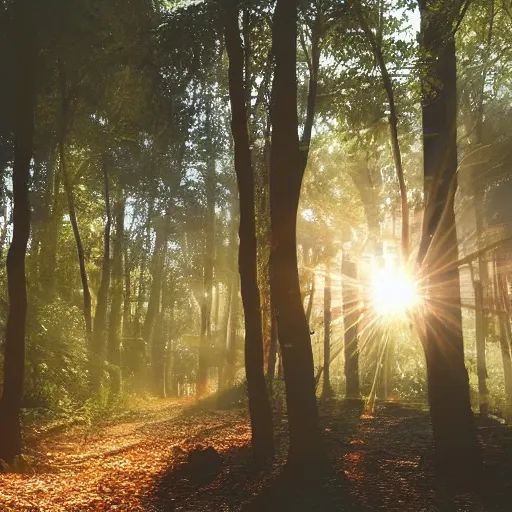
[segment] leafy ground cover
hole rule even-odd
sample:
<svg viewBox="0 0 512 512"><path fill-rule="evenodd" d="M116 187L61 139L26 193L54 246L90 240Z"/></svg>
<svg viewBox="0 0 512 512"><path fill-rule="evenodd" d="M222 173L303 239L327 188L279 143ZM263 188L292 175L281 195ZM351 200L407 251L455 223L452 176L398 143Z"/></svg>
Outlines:
<svg viewBox="0 0 512 512"><path fill-rule="evenodd" d="M485 468L481 488L467 495L454 495L435 480L431 462L431 435L428 414L423 410L390 404L378 407L375 416L363 415L359 407L336 401L321 405L322 426L329 462L322 470L291 475L285 469L286 443L286 419L278 412L276 416L277 457L272 465L263 469L252 466L249 446L250 430L246 411L242 409L217 411L210 408L193 407L192 401L160 400L131 416L113 421L93 433L75 427L63 432L34 434L27 440L28 462L22 474L8 473L0 474L0 509L8 511L108 511L212 511L262 510L415 511L508 511L512 498L512 483L509 477L512 467L512 435L509 428L490 420L478 420L478 432L484 448ZM214 447L220 455L220 468L210 475L192 470L187 455L199 445Z"/></svg>

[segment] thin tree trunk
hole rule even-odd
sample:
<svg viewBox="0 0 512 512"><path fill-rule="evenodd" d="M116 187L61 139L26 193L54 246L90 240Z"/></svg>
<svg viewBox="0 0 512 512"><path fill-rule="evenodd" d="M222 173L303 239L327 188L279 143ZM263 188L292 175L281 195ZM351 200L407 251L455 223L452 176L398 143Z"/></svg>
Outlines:
<svg viewBox="0 0 512 512"><path fill-rule="evenodd" d="M298 270L296 247L296 220L304 167L299 148L298 138L296 56L297 22L297 1L277 0L272 31L272 45L275 61L275 70L272 91L272 107L271 111L272 133L270 191L272 234L271 259L271 292L278 316L278 332L284 370L290 437L288 460L290 467L299 468L309 465L321 455L318 412L315 393L314 368L310 334L302 302Z"/></svg>
<svg viewBox="0 0 512 512"><path fill-rule="evenodd" d="M203 295L201 299L200 312L201 316L199 357L196 390L196 397L201 398L207 393L209 362L208 349L211 343L211 319L215 239L215 215L216 193L216 180L215 173L216 157L212 139L214 134L212 123L212 99L209 97L206 115L206 130L209 143L207 168L205 177L206 199L206 212L204 232L205 238L203 272Z"/></svg>
<svg viewBox="0 0 512 512"><path fill-rule="evenodd" d="M115 395L119 393L121 389L121 349L123 294L123 258L124 224L124 216L125 204L122 189L117 194L116 202L114 208L114 222L115 229L112 246L113 251L112 264L112 275L111 298L110 314L108 328L107 355L107 360L109 364L110 384L110 390Z"/></svg>
<svg viewBox="0 0 512 512"><path fill-rule="evenodd" d="M351 399L360 399L359 367L358 329L359 313L359 300L356 281L357 279L357 270L356 263L349 260L347 256L343 254L342 265L342 286L344 333L344 344L346 391L346 398Z"/></svg>
<svg viewBox="0 0 512 512"><path fill-rule="evenodd" d="M457 265L458 247L455 226L454 201L457 182L457 103L454 25L459 14L460 3L454 2L440 6L428 0L421 0L421 38L425 69L428 82L423 81L423 128L425 199L426 204L419 255L419 261L424 272L428 296L425 307L424 325L419 328L426 356L429 396L437 468L440 476L465 485L476 479L481 467L481 460L470 403L469 380L464 361L459 274Z"/></svg>
<svg viewBox="0 0 512 512"><path fill-rule="evenodd" d="M267 375L267 379L271 387L275 378L277 358L278 346L278 340L277 321L275 307L274 309L273 305L271 301L271 328L270 347L268 364Z"/></svg>
<svg viewBox="0 0 512 512"><path fill-rule="evenodd" d="M59 144L60 159L60 163L63 182L68 204L68 210L76 245L83 293L83 311L85 324L86 336L89 342L92 340L92 303L85 263L85 255L77 220L74 198L71 184L67 172L65 156L65 144L62 139Z"/></svg>
<svg viewBox="0 0 512 512"><path fill-rule="evenodd" d="M272 414L265 382L261 304L257 272L257 249L255 207L254 176L252 167L247 122L247 106L245 101L244 72L244 59L242 43L238 27L239 12L236 0L233 0L227 13L225 31L226 45L229 57L229 88L232 116L231 128L235 147L235 168L239 191L240 217L239 237L240 241L239 254L239 268L242 300L245 320L245 363L252 434L252 446L254 459L262 462L272 456L274 450L273 437Z"/></svg>
<svg viewBox="0 0 512 512"><path fill-rule="evenodd" d="M311 55L308 61L309 74L308 95L307 100L306 117L304 123L304 128L300 143L300 154L302 170L304 172L307 165L312 135L312 131L316 112L318 85L318 77L321 54L321 37L323 29L323 18L322 14L319 10L313 23L311 34ZM305 49L305 45L301 39L303 49Z"/></svg>
<svg viewBox="0 0 512 512"><path fill-rule="evenodd" d="M165 258L165 248L167 244L167 228L163 225L168 222L166 219L159 219L159 223L155 227L156 233L155 248L152 256L151 269L151 273L152 277L147 310L143 330L143 337L149 347L151 343L152 335L156 319L160 310L162 287L162 282Z"/></svg>
<svg viewBox="0 0 512 512"><path fill-rule="evenodd" d="M409 257L409 213L407 195L407 188L405 182L402 160L400 145L398 135L398 118L393 85L385 61L382 48L382 44L378 37L373 33L365 17L359 0L355 2L356 10L363 30L367 38L380 70L384 88L388 99L388 103L390 111L389 118L392 151L399 185L401 204L401 215L402 225L401 236L402 258L403 262L407 262Z"/></svg>
<svg viewBox="0 0 512 512"><path fill-rule="evenodd" d="M475 327L476 349L477 372L479 395L479 408L480 414L484 415L488 414L488 391L486 379L487 379L486 355L484 317L483 306L483 291L482 282L474 278L473 268L471 265L471 271L474 289L475 299Z"/></svg>
<svg viewBox="0 0 512 512"><path fill-rule="evenodd" d="M238 344L238 335L237 337L239 318L239 280L237 279L232 288L232 294L230 302L230 309L229 324L228 339L226 363L226 382L228 386L234 385L236 378L236 368Z"/></svg>
<svg viewBox="0 0 512 512"><path fill-rule="evenodd" d="M508 424L512 421L512 364L510 340L510 316L508 311L506 286L496 257L494 263L494 287L496 294L495 299L500 313L498 314L499 320L499 340L502 358L504 377L506 404L506 408L504 412L504 417Z"/></svg>
<svg viewBox="0 0 512 512"><path fill-rule="evenodd" d="M109 180L106 160L102 162L102 166L104 186L104 190L106 221L104 229L104 242L101 280L97 296L90 356L91 372L90 376L92 389L96 392L100 389L102 382L102 376L106 352L108 300L110 283L110 239L112 219L110 203Z"/></svg>
<svg viewBox="0 0 512 512"><path fill-rule="evenodd" d="M3 390L0 405L0 458L11 465L16 456L21 454L21 435L20 412L23 391L27 302L25 266L25 261L30 230L29 177L30 162L33 154L36 67L37 55L35 28L31 3L20 1L14 8L16 63L16 102L14 158L13 173L13 236L7 259L7 270L9 309L5 338L4 355Z"/></svg>
<svg viewBox="0 0 512 512"><path fill-rule="evenodd" d="M233 300L237 300L239 284L239 276L236 268L237 264L238 250L238 233L239 203L237 195L236 183L232 188L231 209L230 215L231 220L229 248L227 260L230 269L228 286L227 287L225 305L222 324L221 339L223 343L222 354L222 359L223 363L219 371L219 390L225 389L229 385L233 385L234 373L234 367L236 356L232 358L229 354L230 346L230 324L231 312L233 305ZM233 364L231 369L226 369L230 364L230 360Z"/></svg>
<svg viewBox="0 0 512 512"><path fill-rule="evenodd" d="M229 318L231 306L232 290L234 286L234 281L236 276L230 278L226 290L219 336L219 341L221 344L220 348L221 354L221 362L219 367L218 384L218 391L221 391L225 389L227 385L225 368L227 359L229 324Z"/></svg>
<svg viewBox="0 0 512 512"><path fill-rule="evenodd" d="M44 232L45 236L41 248L41 260L40 285L46 296L54 297L56 284L57 251L59 232L61 227L62 215L60 196L60 192L61 178L58 166L56 164L58 149L56 151L52 149L48 164L47 189L46 207L47 215Z"/></svg>
<svg viewBox="0 0 512 512"><path fill-rule="evenodd" d="M154 198L150 197L148 201L147 220L145 228L145 242L142 243L142 255L140 263L140 271L138 287L137 304L134 319L134 335L137 337L143 336L143 332L142 321L141 323L143 309L146 298L146 269L148 257L151 249L151 221L154 210Z"/></svg>
<svg viewBox="0 0 512 512"><path fill-rule="evenodd" d="M480 412L486 415L488 411L488 392L485 380L487 373L485 354L485 345L489 323L488 318L483 309L484 305L489 303L489 276L488 265L485 254L479 254L478 259L478 266L479 286L478 291L475 281L475 292L482 296L480 306L476 311L476 320L478 324L476 331L477 353L477 362L479 378ZM495 7L495 0L489 0L489 22L485 52L478 103L475 136L476 146L482 145L483 141L484 109L485 84L487 79L494 27ZM482 174L485 174L484 164L477 164L473 170L473 175L471 181L473 189L473 197L475 216L475 224L477 248L479 249L483 246L484 222L485 186L482 179Z"/></svg>
<svg viewBox="0 0 512 512"><path fill-rule="evenodd" d="M331 348L331 320L332 316L331 309L331 278L329 265L326 265L326 272L324 286L324 360L323 383L322 398L329 398L334 394L330 383L330 370Z"/></svg>
<svg viewBox="0 0 512 512"><path fill-rule="evenodd" d="M128 247L128 239L125 232L123 234L123 246L124 280L124 291L122 332L124 337L129 337L133 335L132 328L132 314L131 303L132 299L131 280L131 274L130 257Z"/></svg>

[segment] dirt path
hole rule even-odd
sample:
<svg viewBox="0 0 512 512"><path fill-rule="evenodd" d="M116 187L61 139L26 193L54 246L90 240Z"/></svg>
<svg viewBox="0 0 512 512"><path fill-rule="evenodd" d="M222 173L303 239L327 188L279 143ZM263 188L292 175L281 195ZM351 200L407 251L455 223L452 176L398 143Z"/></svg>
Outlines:
<svg viewBox="0 0 512 512"><path fill-rule="evenodd" d="M34 463L27 474L0 474L0 511L68 511L109 510L140 511L148 509L148 497L156 475L172 466L173 462L208 432L216 429L232 435L223 437L217 444L218 450L227 449L227 443L245 443L248 439L247 427L240 413L183 414L191 402L176 402L168 401L149 412L144 419L108 425L95 435L86 438L74 430L42 440L31 454Z"/></svg>
<svg viewBox="0 0 512 512"><path fill-rule="evenodd" d="M287 436L286 420L276 415L276 459L272 466L262 471L252 467L249 447L250 433L247 413L242 410L229 411L191 410L192 402L161 401L141 417L108 425L96 435L85 438L76 431L46 437L39 442L31 474L0 474L0 511L118 511L235 512L243 510L297 512L311 510L345 512L434 512L447 510L457 512L507 512L512 502L512 430L488 420L478 420L478 429L484 452L485 468L480 491L468 495L450 496L442 494L436 486L431 462L432 444L428 412L402 407L385 407L378 409L375 417L362 416L359 410L337 401L321 408L322 429L330 462L329 474L313 489L309 483L285 480L282 470L286 458ZM208 481L199 481L186 465L187 452L199 444L213 446L222 456L221 472Z"/></svg>

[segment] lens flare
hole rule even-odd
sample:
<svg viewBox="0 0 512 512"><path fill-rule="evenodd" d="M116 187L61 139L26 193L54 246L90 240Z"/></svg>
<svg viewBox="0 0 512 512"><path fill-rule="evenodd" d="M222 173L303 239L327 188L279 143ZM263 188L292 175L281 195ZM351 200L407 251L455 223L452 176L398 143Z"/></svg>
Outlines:
<svg viewBox="0 0 512 512"><path fill-rule="evenodd" d="M420 302L417 283L410 275L403 271L397 271L390 270L376 272L371 281L370 297L373 308L379 316L392 316L405 315Z"/></svg>

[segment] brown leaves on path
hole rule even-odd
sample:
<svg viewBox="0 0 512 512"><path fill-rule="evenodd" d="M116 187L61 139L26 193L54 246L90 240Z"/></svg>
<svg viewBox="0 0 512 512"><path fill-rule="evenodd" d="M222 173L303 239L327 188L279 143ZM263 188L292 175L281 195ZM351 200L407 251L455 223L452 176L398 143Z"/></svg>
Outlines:
<svg viewBox="0 0 512 512"><path fill-rule="evenodd" d="M209 412L183 413L192 401L181 402L168 400L161 403L148 419L114 424L106 427L94 436L86 439L75 430L49 438L37 440L36 448L30 454L32 461L30 474L0 474L0 510L5 511L102 511L113 510L133 512L147 510L147 496L154 482L156 475L172 466L179 456L204 440L221 452L229 448L246 445L250 439L249 426L242 412Z"/></svg>

